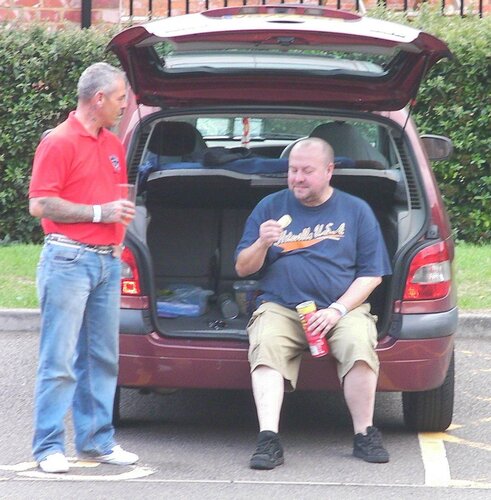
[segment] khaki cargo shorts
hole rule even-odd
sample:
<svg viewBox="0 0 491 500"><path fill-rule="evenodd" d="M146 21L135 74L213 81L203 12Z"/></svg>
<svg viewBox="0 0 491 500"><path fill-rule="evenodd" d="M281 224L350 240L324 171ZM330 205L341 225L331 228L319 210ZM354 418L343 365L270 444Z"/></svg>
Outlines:
<svg viewBox="0 0 491 500"><path fill-rule="evenodd" d="M260 365L268 366L278 371L285 378L285 390L294 390L296 386L302 355L308 346L302 326L297 312L272 302L267 302L262 304L253 314L247 327L249 338L249 359L251 372ZM377 342L376 317L370 314L370 304L363 304L350 312L338 321L336 325L328 334L328 341L331 355L337 360L337 370L341 385L345 376L353 366L355 362L360 360L365 361L378 376L379 362L375 349Z"/></svg>

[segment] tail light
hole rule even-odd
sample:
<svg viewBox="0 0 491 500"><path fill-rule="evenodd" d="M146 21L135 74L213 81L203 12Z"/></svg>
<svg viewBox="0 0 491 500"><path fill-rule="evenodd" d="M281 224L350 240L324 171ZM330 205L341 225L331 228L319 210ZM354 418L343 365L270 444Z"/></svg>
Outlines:
<svg viewBox="0 0 491 500"><path fill-rule="evenodd" d="M403 297L403 301L413 301L432 300L444 298L450 292L452 274L451 271L451 264L447 244L443 242L439 242L425 248L418 252L412 260L406 282Z"/></svg>
<svg viewBox="0 0 491 500"><path fill-rule="evenodd" d="M122 296L136 296L141 294L140 280L135 258L132 252L126 247L125 247L122 253L121 259L122 263L121 288L121 292Z"/></svg>

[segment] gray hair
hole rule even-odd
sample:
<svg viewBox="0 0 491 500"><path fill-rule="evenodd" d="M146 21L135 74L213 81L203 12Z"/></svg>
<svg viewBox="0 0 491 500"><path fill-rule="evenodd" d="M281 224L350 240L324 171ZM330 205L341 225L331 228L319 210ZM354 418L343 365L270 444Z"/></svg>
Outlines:
<svg viewBox="0 0 491 500"><path fill-rule="evenodd" d="M80 77L77 88L78 94L78 99L83 102L89 101L98 91L102 91L109 94L115 87L115 83L119 78L123 78L126 81L124 72L117 68L107 63L102 62L98 62L86 68Z"/></svg>

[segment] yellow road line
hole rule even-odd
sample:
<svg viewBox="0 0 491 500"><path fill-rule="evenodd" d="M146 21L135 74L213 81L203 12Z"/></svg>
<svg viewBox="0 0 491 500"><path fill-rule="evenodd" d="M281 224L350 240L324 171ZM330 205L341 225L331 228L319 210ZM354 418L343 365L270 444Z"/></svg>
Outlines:
<svg viewBox="0 0 491 500"><path fill-rule="evenodd" d="M445 434L443 438L444 441L461 444L474 448L481 449L487 451L491 451L491 445L490 445L483 443L471 441L459 438L455 436L447 435Z"/></svg>
<svg viewBox="0 0 491 500"><path fill-rule="evenodd" d="M443 433L419 433L418 436L425 473L425 486L449 486L451 482L450 470L445 449L444 440L442 439Z"/></svg>

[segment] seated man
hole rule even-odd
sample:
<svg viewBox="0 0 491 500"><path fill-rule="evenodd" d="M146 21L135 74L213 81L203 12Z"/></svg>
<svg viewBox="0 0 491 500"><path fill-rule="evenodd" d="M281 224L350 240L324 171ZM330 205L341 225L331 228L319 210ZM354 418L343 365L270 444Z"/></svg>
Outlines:
<svg viewBox="0 0 491 500"><path fill-rule="evenodd" d="M355 433L353 455L369 462L388 462L389 456L382 444L380 432L372 424L379 363L375 350L377 335L374 317L369 314L370 306L364 302L381 281L381 277L391 273L390 263L378 223L370 208L364 201L333 188L330 183L334 167L334 154L330 145L316 137L297 142L289 156L288 188L268 196L258 204L247 221L242 238L236 250L236 271L241 278L260 271L261 305L254 313L248 326L250 344L249 353L253 389L260 429L256 450L249 463L252 469L271 469L284 462L283 452L278 435L279 420L285 388L295 390L302 355L308 345L295 306L307 300L314 300L318 309L309 320L310 328L314 333L328 338L332 356L337 360L338 374L352 419ZM285 230L277 220L285 214L290 214L291 222Z"/></svg>

